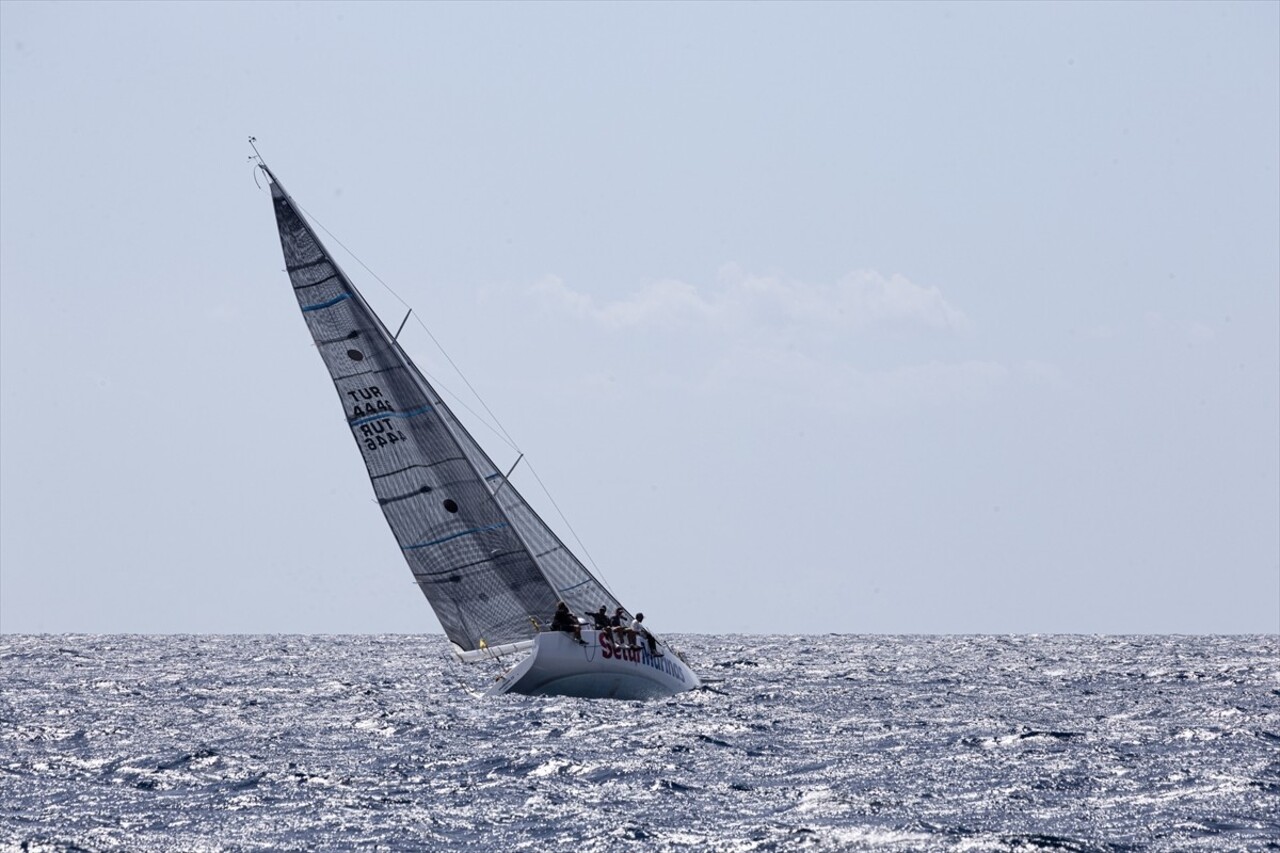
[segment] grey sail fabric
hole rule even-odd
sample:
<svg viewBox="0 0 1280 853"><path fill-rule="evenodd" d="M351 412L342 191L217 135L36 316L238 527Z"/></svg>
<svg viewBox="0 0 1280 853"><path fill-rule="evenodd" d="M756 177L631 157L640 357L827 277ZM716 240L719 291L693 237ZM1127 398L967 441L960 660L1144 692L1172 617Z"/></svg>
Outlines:
<svg viewBox="0 0 1280 853"><path fill-rule="evenodd" d="M602 604L611 616L620 604L589 571L531 507L510 482L502 484L503 473L498 471L487 455L464 428L454 420L455 428L463 451L492 486L495 495L505 514L551 584L573 613L595 612ZM453 419L452 413L445 410L445 418Z"/></svg>
<svg viewBox="0 0 1280 853"><path fill-rule="evenodd" d="M537 632L532 620L548 621L556 606L558 578L574 584L584 580L560 556L547 559L553 575L544 574L532 549L549 549L548 531L508 483L494 496L501 475L458 422L336 264L274 176L264 168L269 178L286 267L305 321L332 378L379 503L412 572L451 641L465 651L527 640Z"/></svg>

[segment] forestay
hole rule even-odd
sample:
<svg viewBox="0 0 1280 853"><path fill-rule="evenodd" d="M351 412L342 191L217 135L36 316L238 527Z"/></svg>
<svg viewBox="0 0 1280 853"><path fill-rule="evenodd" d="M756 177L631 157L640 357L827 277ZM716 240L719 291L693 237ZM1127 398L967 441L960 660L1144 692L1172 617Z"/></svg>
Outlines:
<svg viewBox="0 0 1280 853"><path fill-rule="evenodd" d="M264 166L269 178L285 262L301 311L335 386L353 436L362 455L378 501L415 578L451 641L462 651L492 649L529 640L538 632L534 621L547 622L561 598L577 613L607 605L612 610L618 603L545 524L459 422L329 254L280 183Z"/></svg>

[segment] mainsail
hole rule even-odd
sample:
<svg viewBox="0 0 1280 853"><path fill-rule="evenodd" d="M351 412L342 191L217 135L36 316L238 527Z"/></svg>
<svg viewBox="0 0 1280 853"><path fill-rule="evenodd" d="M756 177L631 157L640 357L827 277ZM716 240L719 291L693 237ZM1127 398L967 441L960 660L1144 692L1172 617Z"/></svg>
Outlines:
<svg viewBox="0 0 1280 853"><path fill-rule="evenodd" d="M611 611L619 604L535 512L460 423L335 262L275 176L263 165L270 182L285 264L302 313L336 389L381 508L411 570L450 640L463 652L489 649L530 640L562 599L577 613L607 605Z"/></svg>

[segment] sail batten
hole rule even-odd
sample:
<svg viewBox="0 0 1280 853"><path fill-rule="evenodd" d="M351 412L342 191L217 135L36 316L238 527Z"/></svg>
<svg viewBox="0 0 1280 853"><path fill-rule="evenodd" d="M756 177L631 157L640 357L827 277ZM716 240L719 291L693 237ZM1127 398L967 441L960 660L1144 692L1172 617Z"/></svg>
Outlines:
<svg viewBox="0 0 1280 853"><path fill-rule="evenodd" d="M268 171L285 264L300 309L343 406L345 418L363 458L378 503L420 588L428 599L450 640L463 651L525 644L536 632L533 620L546 620L554 609L559 585L555 574L544 571L528 539L531 527L521 502L511 502L506 488L499 502L486 481L493 466L330 255L275 176Z"/></svg>

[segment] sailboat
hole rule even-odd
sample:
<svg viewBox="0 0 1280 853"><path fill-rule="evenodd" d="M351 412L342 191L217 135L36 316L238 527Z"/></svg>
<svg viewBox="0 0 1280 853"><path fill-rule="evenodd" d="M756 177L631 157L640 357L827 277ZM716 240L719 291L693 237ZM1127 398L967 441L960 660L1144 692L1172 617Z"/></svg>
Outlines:
<svg viewBox="0 0 1280 853"><path fill-rule="evenodd" d="M534 510L463 425L366 301L329 253L275 174L258 155L255 160L269 182L286 269L307 327L331 377L378 502L414 578L433 609L459 660L469 663L498 659L517 661L494 679L486 694L562 695L593 698L648 699L669 696L701 686L700 679L680 654L660 638L634 643L624 632L607 629L547 630L559 602L567 603L570 614L594 613L602 607L630 623L630 613L570 550Z"/></svg>

